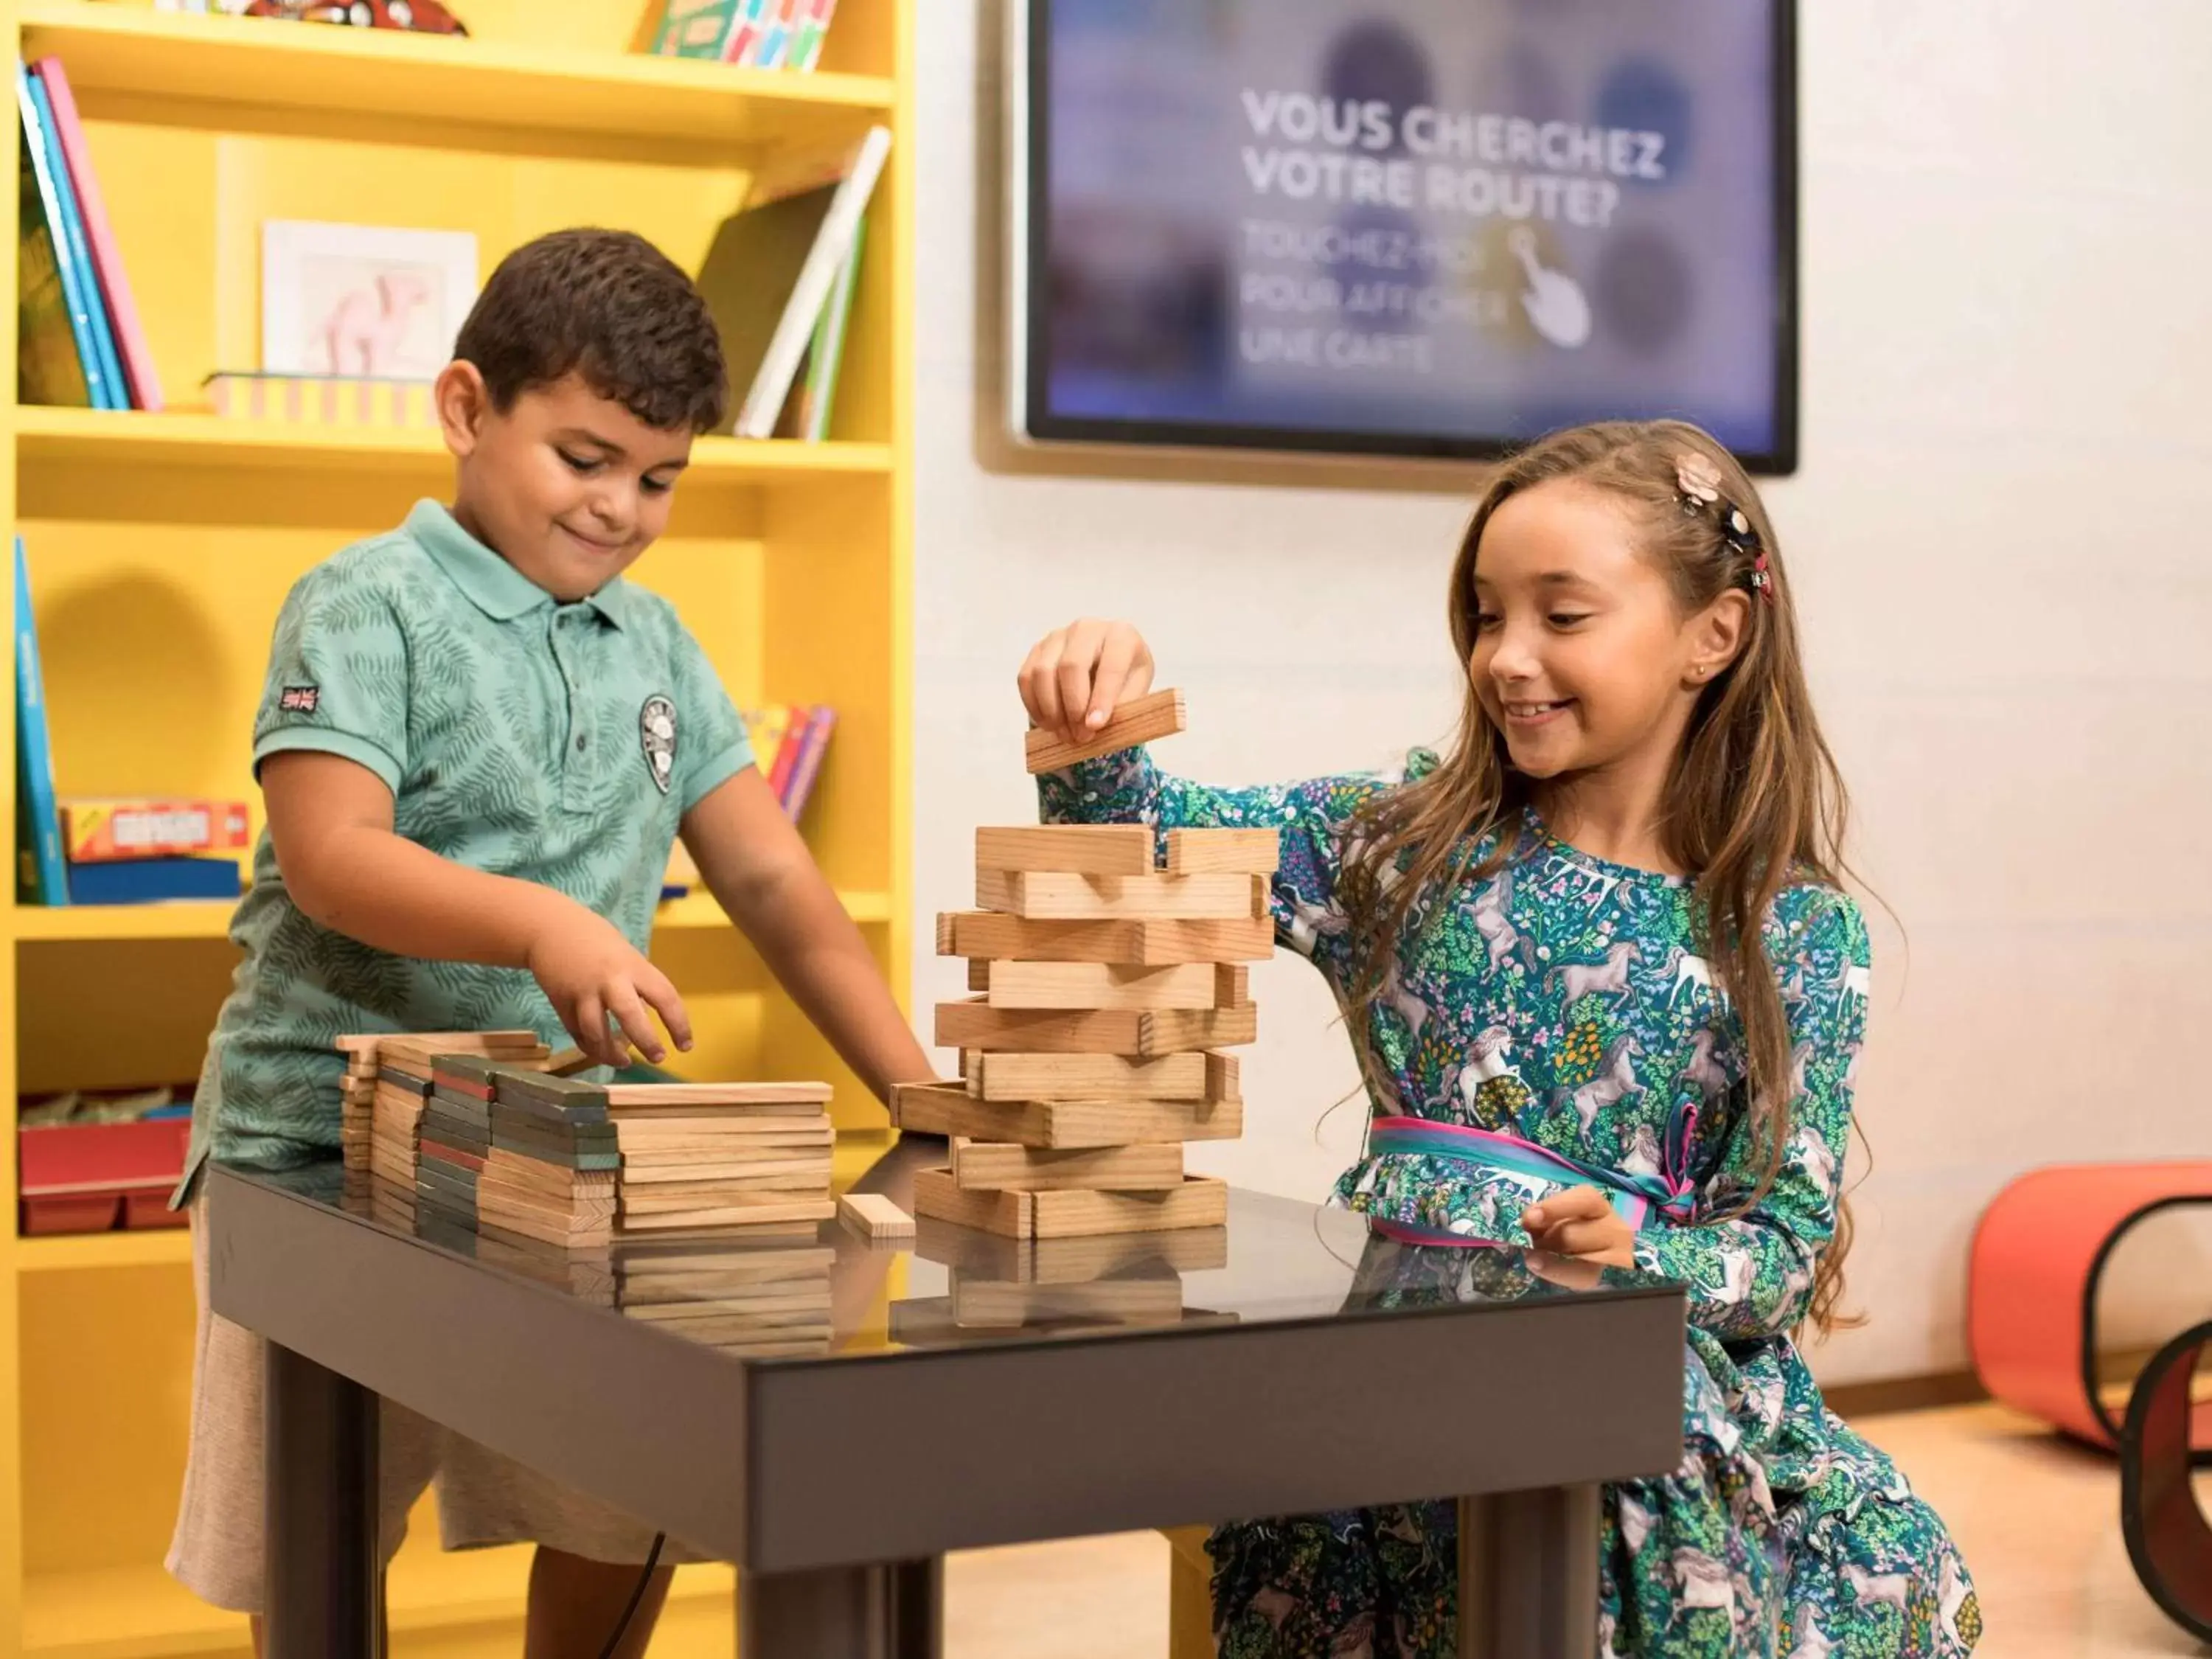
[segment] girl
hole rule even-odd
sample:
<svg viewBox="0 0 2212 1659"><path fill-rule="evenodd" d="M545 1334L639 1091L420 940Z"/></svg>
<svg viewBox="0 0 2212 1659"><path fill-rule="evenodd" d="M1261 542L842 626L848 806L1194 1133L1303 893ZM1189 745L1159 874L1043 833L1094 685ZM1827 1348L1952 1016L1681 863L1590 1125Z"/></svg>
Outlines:
<svg viewBox="0 0 2212 1659"><path fill-rule="evenodd" d="M1395 1237L1533 1243L1567 1277L1633 1266L1689 1287L1684 1462L1672 1476L1607 1490L1601 1571L1601 1650L1608 1656L1963 1656L1977 1643L1981 1617L1966 1569L1940 1522L1886 1458L1828 1411L1791 1338L1801 1324L1832 1325L1849 1228L1838 1192L1868 993L1869 943L1858 908L1838 888L1845 798L1807 694L1790 590L1756 492L1731 455L1693 426L1656 422L1586 426L1544 440L1503 466L1476 509L1449 579L1449 623L1469 682L1456 738L1442 757L1418 750L1399 772L1218 792L1160 775L1141 749L1081 763L1040 781L1048 820L1280 827L1283 849L1272 899L1279 934L1321 968L1346 1010L1376 1109L1365 1158L1339 1181L1337 1196ZM1212 1538L1216 1633L1230 1659L1455 1654L1455 1516L1449 1504L1416 1505L1224 1526ZM1046 637L1022 665L1020 690L1033 722L1080 741L1152 681L1150 653L1128 625L1082 622Z"/></svg>

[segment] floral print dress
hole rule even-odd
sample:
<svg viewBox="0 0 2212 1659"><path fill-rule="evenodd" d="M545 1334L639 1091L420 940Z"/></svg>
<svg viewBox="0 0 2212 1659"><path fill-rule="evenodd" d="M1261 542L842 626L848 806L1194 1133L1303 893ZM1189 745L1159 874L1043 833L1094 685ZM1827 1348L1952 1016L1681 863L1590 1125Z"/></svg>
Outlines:
<svg viewBox="0 0 2212 1659"><path fill-rule="evenodd" d="M1636 1264L1688 1287L1683 1464L1670 1476L1607 1489L1601 1563L1601 1652L1664 1659L1920 1659L1971 1652L1982 1624L1971 1580L1941 1522L1885 1456L1828 1411L1790 1334L1805 1316L1818 1259L1833 1233L1868 991L1869 942L1856 907L1837 890L1806 884L1783 892L1765 929L1792 1032L1795 1093L1780 1175L1750 1213L1719 1220L1756 1182L1742 1109L1741 1029L1697 951L1689 889L1678 880L1601 861L1558 842L1529 814L1496 875L1422 901L1362 1032L1395 1100L1376 1102L1376 1115L1507 1132L1620 1182L1677 1198L1637 1239ZM1449 1504L1235 1522L1212 1537L1216 1634L1226 1659L1443 1659L1455 1650L1455 1514ZM1346 915L1335 894L1351 814L1365 800L1437 763L1424 751L1395 771L1224 792L1161 775L1141 748L1093 760L1039 779L1046 821L1279 829L1282 854L1271 898L1279 939L1314 963L1343 1001L1351 974ZM1422 1235L1456 1234L1522 1245L1522 1190L1448 1154L1371 1149L1338 1183L1336 1201Z"/></svg>

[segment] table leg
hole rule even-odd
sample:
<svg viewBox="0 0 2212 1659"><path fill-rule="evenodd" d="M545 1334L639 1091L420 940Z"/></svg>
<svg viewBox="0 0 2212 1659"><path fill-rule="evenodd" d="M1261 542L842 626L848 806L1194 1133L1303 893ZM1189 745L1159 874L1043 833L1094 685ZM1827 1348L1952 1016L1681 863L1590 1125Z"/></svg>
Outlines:
<svg viewBox="0 0 2212 1659"><path fill-rule="evenodd" d="M267 1659L379 1659L383 1615L379 1591L378 1399L361 1386L274 1343L267 1344L264 1437L265 1607Z"/></svg>
<svg viewBox="0 0 2212 1659"><path fill-rule="evenodd" d="M1601 1516L1598 1486L1588 1486L1463 1498L1459 1501L1459 1653L1462 1659L1594 1659L1596 1648L1599 1547Z"/></svg>
<svg viewBox="0 0 2212 1659"><path fill-rule="evenodd" d="M741 1575L738 1593L738 1651L743 1659L941 1659L941 1559L933 1559L887 1565L823 1569L797 1572Z"/></svg>

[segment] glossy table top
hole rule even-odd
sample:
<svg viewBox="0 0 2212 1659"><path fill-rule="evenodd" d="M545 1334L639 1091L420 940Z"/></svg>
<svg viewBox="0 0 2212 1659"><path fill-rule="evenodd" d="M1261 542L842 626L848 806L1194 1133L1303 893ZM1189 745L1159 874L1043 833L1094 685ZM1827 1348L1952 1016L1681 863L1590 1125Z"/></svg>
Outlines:
<svg viewBox="0 0 2212 1659"><path fill-rule="evenodd" d="M328 1164L276 1176L218 1169L209 1185L212 1300L217 1311L445 1425L661 1524L696 1547L763 1569L908 1558L957 1547L1301 1509L1661 1474L1679 1456L1682 1291L1635 1273L1547 1263L1504 1249L1401 1245L1346 1212L1234 1191L1226 1228L1020 1243L923 1219L908 1245L871 1244L834 1221L793 1237L632 1243L577 1252L453 1224L386 1182ZM942 1142L896 1144L859 1182L906 1206L913 1170L943 1158ZM840 1504L836 1490L859 1481L877 1502Z"/></svg>

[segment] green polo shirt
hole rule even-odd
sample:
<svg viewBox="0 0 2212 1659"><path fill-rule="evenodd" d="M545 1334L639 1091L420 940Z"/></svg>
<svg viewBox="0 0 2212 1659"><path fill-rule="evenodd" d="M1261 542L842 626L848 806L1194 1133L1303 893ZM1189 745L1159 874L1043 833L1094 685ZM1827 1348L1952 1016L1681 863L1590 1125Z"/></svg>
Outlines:
<svg viewBox="0 0 2212 1659"><path fill-rule="evenodd" d="M255 769L270 755L305 749L338 755L371 770L393 791L396 833L455 863L556 888L606 918L644 951L681 815L753 760L743 723L700 649L667 601L617 579L583 602L561 604L464 530L441 505L423 501L397 530L352 546L311 570L292 588L280 613L252 742ZM229 936L246 953L211 1039L196 1100L187 1185L204 1158L282 1169L339 1146L343 1033L528 1028L556 1046L567 1040L549 1002L526 971L396 957L318 926L291 902L265 831Z"/></svg>

